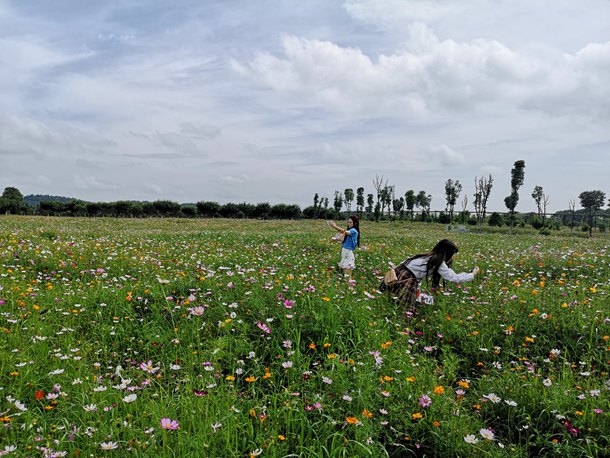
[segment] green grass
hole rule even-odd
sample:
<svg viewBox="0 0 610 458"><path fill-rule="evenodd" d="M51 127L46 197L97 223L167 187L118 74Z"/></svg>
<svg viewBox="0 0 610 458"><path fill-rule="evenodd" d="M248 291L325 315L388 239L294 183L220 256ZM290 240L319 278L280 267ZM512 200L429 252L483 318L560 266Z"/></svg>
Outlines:
<svg viewBox="0 0 610 458"><path fill-rule="evenodd" d="M65 456L238 457L255 455L279 457L426 456L501 457L556 456L586 457L610 455L610 379L607 368L610 362L609 237L603 233L589 239L566 231L543 237L535 231L447 233L442 226L411 223L361 223L365 249L358 252L353 285L345 281L336 268L340 250L324 222L158 219L140 220L4 217L0 218L0 329L4 349L0 353L0 450L18 456ZM453 267L458 271L470 269L475 262L483 272L474 282L449 286L437 295L434 305L420 307L412 318L376 290L389 262L399 263L408 255L429 250L439 239L449 237L461 248ZM178 421L178 430L163 429L161 418Z"/></svg>

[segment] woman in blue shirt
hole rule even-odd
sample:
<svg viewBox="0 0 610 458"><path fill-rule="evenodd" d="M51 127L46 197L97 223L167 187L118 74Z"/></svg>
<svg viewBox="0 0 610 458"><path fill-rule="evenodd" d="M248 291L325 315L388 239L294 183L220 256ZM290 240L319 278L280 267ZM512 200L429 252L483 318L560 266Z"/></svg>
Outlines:
<svg viewBox="0 0 610 458"><path fill-rule="evenodd" d="M360 219L359 215L351 215L347 221L347 230L342 229L333 222L331 226L341 234L345 236L342 243L341 260L338 265L343 269L343 274L351 279L353 271L355 267L355 261L354 250L360 246L360 240L361 242L359 223Z"/></svg>

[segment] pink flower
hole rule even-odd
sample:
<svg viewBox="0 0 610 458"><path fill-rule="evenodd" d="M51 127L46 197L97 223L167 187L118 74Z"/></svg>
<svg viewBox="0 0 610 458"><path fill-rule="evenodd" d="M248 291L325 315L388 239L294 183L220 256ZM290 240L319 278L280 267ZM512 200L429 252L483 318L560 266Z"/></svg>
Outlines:
<svg viewBox="0 0 610 458"><path fill-rule="evenodd" d="M419 399L419 402L420 406L425 408L430 406L432 403L432 402L431 398L426 395L422 395Z"/></svg>
<svg viewBox="0 0 610 458"><path fill-rule="evenodd" d="M294 301L286 299L283 302L285 308L290 309L294 306Z"/></svg>
<svg viewBox="0 0 610 458"><path fill-rule="evenodd" d="M179 429L179 424L177 420L173 420L168 418L163 417L160 421L162 429L175 430Z"/></svg>
<svg viewBox="0 0 610 458"><path fill-rule="evenodd" d="M155 367L153 365L152 360L148 360L145 364L144 362L140 364L139 368L144 371L152 374L156 373L160 368L159 366Z"/></svg>
<svg viewBox="0 0 610 458"><path fill-rule="evenodd" d="M258 323L257 321L257 326L261 329L268 334L272 333L271 332L269 326L259 321Z"/></svg>
<svg viewBox="0 0 610 458"><path fill-rule="evenodd" d="M187 309L190 313L191 315L196 316L201 316L204 314L205 308L202 306L198 306L191 308Z"/></svg>

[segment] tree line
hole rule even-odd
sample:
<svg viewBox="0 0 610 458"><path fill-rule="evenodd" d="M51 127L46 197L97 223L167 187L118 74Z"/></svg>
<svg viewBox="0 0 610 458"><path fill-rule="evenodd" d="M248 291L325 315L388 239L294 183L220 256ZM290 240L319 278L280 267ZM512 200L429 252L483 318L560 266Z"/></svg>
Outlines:
<svg viewBox="0 0 610 458"><path fill-rule="evenodd" d="M335 219L354 212L371 221L390 220L432 221L446 224L457 223L481 226L485 222L493 226L530 224L534 227L542 229L560 224L573 228L579 224L586 223L589 234L596 225L605 230L605 220L601 226L598 219L607 215L602 211L606 194L600 190L584 191L579 195L581 210L576 210L576 202L571 200L567 211L556 212L550 219L547 210L550 199L541 186L536 185L531 194L536 204L537 214L528 214L526 220L515 211L520 198L519 191L523 184L525 175L525 161L517 160L511 171L511 193L503 200L507 209L507 214L495 212L488 216L488 202L494 183L492 175L474 178L473 213L468 210L468 195L459 200L464 186L457 180L447 179L445 183L445 207L443 211L431 211L432 196L423 190L417 192L411 189L400 196L383 176L376 175L373 181L373 192L365 194L364 187L346 189L342 192L335 190L332 201L315 192L313 204L302 209L297 204L241 203L229 203L223 204L213 201L200 201L196 203L182 204L170 200L140 201L91 202L63 197L43 196L25 196L16 187L6 187L0 199L0 214L33 214L51 216L112 217L189 217L222 218L289 219L307 218L312 219Z"/></svg>

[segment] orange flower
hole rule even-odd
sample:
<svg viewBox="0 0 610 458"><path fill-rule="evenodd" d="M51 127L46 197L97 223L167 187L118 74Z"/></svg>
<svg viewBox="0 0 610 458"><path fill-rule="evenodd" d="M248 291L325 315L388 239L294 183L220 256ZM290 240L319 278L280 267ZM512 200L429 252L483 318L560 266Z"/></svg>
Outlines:
<svg viewBox="0 0 610 458"><path fill-rule="evenodd" d="M388 341L382 344L381 345L382 349L385 349L392 345L392 341Z"/></svg>
<svg viewBox="0 0 610 458"><path fill-rule="evenodd" d="M359 422L357 418L358 417L346 417L346 419L345 419L348 424L358 424Z"/></svg>
<svg viewBox="0 0 610 458"><path fill-rule="evenodd" d="M369 412L368 412L365 408L362 413L364 417L368 418L372 418L373 417L373 413Z"/></svg>
<svg viewBox="0 0 610 458"><path fill-rule="evenodd" d="M257 380L257 378L253 376L248 376L250 377L246 377L245 381L249 383L251 383Z"/></svg>
<svg viewBox="0 0 610 458"><path fill-rule="evenodd" d="M423 417L421 413L419 412L415 412L417 413L412 414L412 416L411 416L413 420L421 419Z"/></svg>
<svg viewBox="0 0 610 458"><path fill-rule="evenodd" d="M331 346L331 344L329 343L324 343L323 346L325 348L327 348Z"/></svg>
<svg viewBox="0 0 610 458"><path fill-rule="evenodd" d="M315 349L316 347L315 343L310 343L308 347L311 349Z"/></svg>
<svg viewBox="0 0 610 458"><path fill-rule="evenodd" d="M444 394L445 390L443 386L436 386L433 391L434 391L434 393L439 395Z"/></svg>
<svg viewBox="0 0 610 458"><path fill-rule="evenodd" d="M434 421L433 424L434 427L438 427L440 426L440 422L438 421Z"/></svg>
<svg viewBox="0 0 610 458"><path fill-rule="evenodd" d="M464 380L460 380L458 383L459 386L463 388L468 389L469 387L469 382L468 382Z"/></svg>

